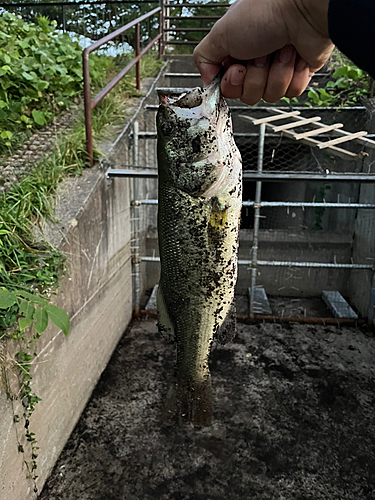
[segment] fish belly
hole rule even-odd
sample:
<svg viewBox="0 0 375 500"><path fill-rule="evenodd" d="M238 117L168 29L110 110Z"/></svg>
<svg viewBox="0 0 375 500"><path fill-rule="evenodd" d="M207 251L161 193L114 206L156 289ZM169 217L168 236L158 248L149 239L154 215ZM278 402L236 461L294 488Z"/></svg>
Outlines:
<svg viewBox="0 0 375 500"><path fill-rule="evenodd" d="M211 344L216 335L222 342L234 336L234 292L237 275L237 256L239 215L241 203L241 185L232 186L215 198L193 197L168 183L161 181L159 187L159 204L158 223L161 272L158 296L159 330L168 340L177 342L177 358L175 378L167 400L166 410L170 415L172 421L189 422L199 426L210 425L212 417L212 392L208 360Z"/></svg>

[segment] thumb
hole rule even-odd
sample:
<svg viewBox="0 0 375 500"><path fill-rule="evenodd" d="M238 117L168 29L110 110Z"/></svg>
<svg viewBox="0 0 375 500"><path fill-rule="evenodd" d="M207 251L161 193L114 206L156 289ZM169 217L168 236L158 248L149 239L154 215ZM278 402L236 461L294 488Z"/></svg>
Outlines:
<svg viewBox="0 0 375 500"><path fill-rule="evenodd" d="M229 54L229 53L226 47L225 38L217 27L218 27L219 23L216 24L211 31L198 45L195 49L193 55L195 64L201 75L203 81L205 85L208 85L218 73L221 69L222 63Z"/></svg>

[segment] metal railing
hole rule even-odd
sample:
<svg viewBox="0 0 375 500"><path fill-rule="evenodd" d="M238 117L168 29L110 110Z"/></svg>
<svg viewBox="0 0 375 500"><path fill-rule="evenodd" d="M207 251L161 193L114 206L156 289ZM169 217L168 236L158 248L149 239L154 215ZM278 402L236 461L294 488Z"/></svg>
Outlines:
<svg viewBox="0 0 375 500"><path fill-rule="evenodd" d="M207 3L190 3L186 2L182 3L175 3L162 0L162 6L164 13L164 19L165 23L164 28L164 45L197 45L201 40L178 40L170 38L170 34L176 34L185 33L200 32L203 36L211 30L213 22L218 20L223 16L219 15L211 15L199 13L195 15L180 15L170 14L170 9L182 9L186 8L191 9L202 9L210 8L208 9L226 8L230 7L230 3L221 3L217 2ZM193 21L208 21L207 26L186 27L179 25L180 21ZM171 26L171 24L178 25L176 26Z"/></svg>
<svg viewBox="0 0 375 500"><path fill-rule="evenodd" d="M92 41L98 39L109 31L113 31L120 26L124 25L127 20L131 20L131 16L134 16L135 11L139 11L139 15L141 15L142 6L147 5L151 10L152 4L159 5L159 0L138 0L136 3L131 0L109 0L105 2L98 0L81 0L77 1L51 2L0 3L0 10L8 11L14 14L21 15L25 20L36 22L39 16L45 16L57 23L57 28L65 32L72 32L90 38Z"/></svg>
<svg viewBox="0 0 375 500"><path fill-rule="evenodd" d="M85 117L86 139L86 145L87 153L90 165L93 166L94 160L93 154L92 131L92 111L101 101L120 81L135 65L136 67L136 87L139 92L140 88L140 60L143 55L151 49L156 42L159 42L159 59L163 50L162 40L163 36L163 11L161 7L158 7L149 12L128 23L124 26L95 42L83 50L83 55L84 103ZM136 28L136 39L135 56L122 70L116 77L114 77L92 100L91 95L90 81L89 54L98 49L102 46L125 32L132 28ZM159 33L144 49L140 50L140 23L156 14L159 14Z"/></svg>

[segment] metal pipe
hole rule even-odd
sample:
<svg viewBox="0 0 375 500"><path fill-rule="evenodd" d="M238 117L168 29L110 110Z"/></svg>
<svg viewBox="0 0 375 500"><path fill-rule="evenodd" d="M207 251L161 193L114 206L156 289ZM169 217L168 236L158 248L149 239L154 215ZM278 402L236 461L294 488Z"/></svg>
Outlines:
<svg viewBox="0 0 375 500"><path fill-rule="evenodd" d="M342 182L375 182L375 174L340 174L336 173L330 174L319 174L308 172L285 172L281 174L277 172L270 172L259 174L257 172L243 171L243 179L246 181L260 181L266 182L287 181L297 181ZM158 178L157 170L139 170L139 171L117 168L108 168L106 174L107 178L118 177L126 177ZM140 166L139 166L139 168L145 168Z"/></svg>
<svg viewBox="0 0 375 500"><path fill-rule="evenodd" d="M133 126L133 161L134 165L137 165L138 161L139 153L139 148L138 135L139 125L137 121L134 121Z"/></svg>
<svg viewBox="0 0 375 500"><path fill-rule="evenodd" d="M374 320L375 314L375 274L373 275L373 279L372 286L370 296L368 314L368 320L371 324Z"/></svg>
<svg viewBox="0 0 375 500"><path fill-rule="evenodd" d="M165 19L174 20L186 19L190 20L199 19L208 19L217 20L221 18L223 16L212 15L214 16L206 15L198 15L194 16L165 16Z"/></svg>
<svg viewBox="0 0 375 500"><path fill-rule="evenodd" d="M366 324L364 319L356 319L350 318L346 319L338 318L305 317L282 317L274 316L256 315L252 318L246 315L238 314L236 316L238 322L249 324L260 323L258 322L285 323L316 324L326 325L347 326L358 326ZM140 310L136 317L139 318L157 318L157 310Z"/></svg>
<svg viewBox="0 0 375 500"><path fill-rule="evenodd" d="M314 324L330 325L345 326L357 326L365 324L365 320L349 318L345 319L339 318L330 318L308 317L280 317L276 316L256 315L252 317L245 315L237 315L237 321L250 324L258 322L286 323Z"/></svg>
<svg viewBox="0 0 375 500"><path fill-rule="evenodd" d="M161 7L158 7L128 23L127 24L102 38L96 41L84 50L89 53L91 53L99 48L104 44L107 43L129 29L135 27L137 24L142 22L160 11Z"/></svg>
<svg viewBox="0 0 375 500"><path fill-rule="evenodd" d="M86 141L86 148L88 159L90 166L93 166L94 161L93 156L92 130L91 101L90 77L89 68L89 53L84 51L82 52L83 71L84 98L85 131Z"/></svg>
<svg viewBox="0 0 375 500"><path fill-rule="evenodd" d="M259 260L258 263L259 266L289 267L299 267L322 268L326 268L349 269L366 269L370 270L374 269L374 265L366 264L348 264L328 263L306 262L272 261L263 261ZM242 261L241 264L246 265L251 264L251 261Z"/></svg>
<svg viewBox="0 0 375 500"><path fill-rule="evenodd" d="M39 2L41 3L30 2L19 4L21 3L0 3L0 7L37 7L66 6L73 7L77 5L103 5L103 0L92 1L82 0L83 1L65 2ZM106 0L105 4L134 4L134 0ZM137 0L137 4L148 4L153 3L157 4L157 1Z"/></svg>
<svg viewBox="0 0 375 500"><path fill-rule="evenodd" d="M181 7L179 8L185 7L189 7L189 8L193 7L197 7L202 8L200 7L209 8L224 7L228 7L231 5L228 3L203 3L205 4L199 3L178 3L180 4L174 3L165 3L166 8L167 7L172 7L176 8Z"/></svg>
<svg viewBox="0 0 375 500"><path fill-rule="evenodd" d="M145 170L143 171L118 169L108 168L105 175L107 179L116 177L129 178L157 178L158 174L157 170Z"/></svg>
<svg viewBox="0 0 375 500"><path fill-rule="evenodd" d="M157 134L156 132L148 131L141 131L139 136L148 139L155 139L157 138ZM254 137L258 138L260 134L256 133L234 133L235 138L236 137ZM276 134L267 134L267 136L272 136L276 138L280 139L280 135ZM163 76L167 77L167 73Z"/></svg>
<svg viewBox="0 0 375 500"><path fill-rule="evenodd" d="M257 268L258 242L260 220L260 209L262 181L256 181L256 187L254 211L254 227L253 238L252 253L251 276L250 301L250 317L254 317L255 295L256 280ZM265 133L266 128L265 124L261 124L259 134L258 157L257 170L258 174L262 174L263 168L264 153Z"/></svg>
<svg viewBox="0 0 375 500"><path fill-rule="evenodd" d="M140 304L140 287L141 267L140 269L141 259L139 253L139 248L140 244L139 239L139 225L140 211L139 206L135 205L131 206L132 219L131 230L132 228L131 245L132 264L133 286L134 286L133 291L134 306L133 309L136 314L139 312ZM137 187L137 180L132 178L132 188L133 194L135 197L138 193ZM134 149L133 152L134 155Z"/></svg>
<svg viewBox="0 0 375 500"><path fill-rule="evenodd" d="M346 112L351 111L359 111L357 110L365 111L366 107L362 106L350 107L312 107L310 108L298 106L294 107L293 105L293 111L299 110L302 111L310 111L308 112L315 111L330 110ZM249 106L233 106L229 105L231 111L251 111L252 113L256 111L269 111L270 108L266 106L259 106L250 108ZM160 106L150 104L145 106L145 109L150 110L154 110L156 111ZM283 105L280 109L285 109L290 110L290 108ZM185 91L192 90L190 89L185 89Z"/></svg>
<svg viewBox="0 0 375 500"><path fill-rule="evenodd" d="M164 24L163 13L163 9L162 7L159 13L159 34L160 36L158 46L158 55L159 59L161 58L164 53L164 40L163 42L164 34ZM163 0L161 0L161 8L163 5Z"/></svg>
<svg viewBox="0 0 375 500"><path fill-rule="evenodd" d="M160 33L141 51L136 56L94 99L91 99L90 79L89 60L89 55L103 45L133 27L139 25L139 23L159 12L162 8L158 7L149 12L95 42L88 47L84 49L82 54L83 66L84 94L85 121L86 147L89 163L92 167L94 162L93 156L92 133L92 122L91 111L126 74L135 64L139 64L139 60L159 39L162 35Z"/></svg>
<svg viewBox="0 0 375 500"><path fill-rule="evenodd" d="M235 138L254 138L258 139L259 137L259 133L243 132L234 132L233 134ZM147 139L155 139L157 138L157 134L156 132L148 131L141 131L140 133L140 137ZM274 138L278 140L279 142L280 138L280 134L272 133L267 133L266 132L265 137ZM286 138L286 140L290 140L291 142L295 142L294 140L290 138ZM326 137L330 134L322 134L321 137ZM163 74L166 78L169 74Z"/></svg>
<svg viewBox="0 0 375 500"><path fill-rule="evenodd" d="M63 32L66 32L66 15L65 6L66 5L62 4L62 12L63 28Z"/></svg>
<svg viewBox="0 0 375 500"><path fill-rule="evenodd" d="M141 88L140 79L140 51L141 53L140 46L140 23L136 23L136 41L135 54L138 59L136 63L136 88L138 92L139 92Z"/></svg>
<svg viewBox="0 0 375 500"><path fill-rule="evenodd" d="M201 42L199 41L169 41L169 39L166 43L170 45L197 45Z"/></svg>
<svg viewBox="0 0 375 500"><path fill-rule="evenodd" d="M336 208L366 209L375 209L375 204L348 203L344 203L308 202L260 202L259 204L260 208L267 207L301 207L299 208L308 207L306 208L313 207ZM132 203L139 205L158 205L158 199L149 199L147 200L134 200ZM244 201L242 204L243 207L253 207L257 203L254 201Z"/></svg>
<svg viewBox="0 0 375 500"><path fill-rule="evenodd" d="M132 207L133 206L148 205L156 205L158 204L158 200L156 199L151 199L147 200L135 200L131 202Z"/></svg>
<svg viewBox="0 0 375 500"><path fill-rule="evenodd" d="M339 264L335 263L315 262L299 262L277 261L269 261L257 260L257 266L292 267L320 268L347 269L373 270L375 266L368 264ZM152 256L143 256L138 258L143 262L160 262L160 258ZM238 260L238 265L252 266L253 260Z"/></svg>
<svg viewBox="0 0 375 500"><path fill-rule="evenodd" d="M115 77L114 77L112 81L107 84L105 88L101 90L91 102L91 107L92 109L112 90L119 82L130 70L134 65L136 65L143 55L160 39L161 35L159 33L140 53L140 54L127 64L127 66Z"/></svg>
<svg viewBox="0 0 375 500"><path fill-rule="evenodd" d="M164 31L168 32L207 32L211 31L211 28L169 28ZM196 75L200 77L200 73L196 74Z"/></svg>
<svg viewBox="0 0 375 500"><path fill-rule="evenodd" d="M169 31L168 33L168 28L170 28L171 22L168 18L170 15L170 7L162 0L163 2L164 15L166 20L164 24L164 40L166 45L169 42L170 38Z"/></svg>
<svg viewBox="0 0 375 500"><path fill-rule="evenodd" d="M253 172L245 171L243 175L244 180L253 181L260 180L268 182L285 181L302 181L347 182L375 182L375 174L360 174L332 173L328 174L305 172L285 172L281 173L275 172L269 172L260 174Z"/></svg>
<svg viewBox="0 0 375 500"><path fill-rule="evenodd" d="M345 203L309 202L266 202L262 201L260 204L260 208L267 207L298 207L302 208L307 207L307 208L312 207L339 208L365 209L375 209L375 204L349 203ZM241 206L250 207L256 205L256 202L252 201L244 201Z"/></svg>
<svg viewBox="0 0 375 500"><path fill-rule="evenodd" d="M194 78L201 78L201 74L197 72L195 73L165 73L165 76L171 77ZM171 28L169 31L183 32L188 31L210 31L212 28ZM232 108L230 109L239 108L243 110L248 110L252 112L256 110L269 110L269 107L265 107L259 106L260 107L251 108L243 106L229 106ZM324 76L327 74L315 73L311 78ZM299 109L303 109L304 111L313 109L315 108L306 108L308 107L300 108ZM293 106L293 111L299 108L296 107L295 109ZM323 108L319 108L320 111ZM333 107L328 109L334 109ZM342 107L338 109L343 109Z"/></svg>

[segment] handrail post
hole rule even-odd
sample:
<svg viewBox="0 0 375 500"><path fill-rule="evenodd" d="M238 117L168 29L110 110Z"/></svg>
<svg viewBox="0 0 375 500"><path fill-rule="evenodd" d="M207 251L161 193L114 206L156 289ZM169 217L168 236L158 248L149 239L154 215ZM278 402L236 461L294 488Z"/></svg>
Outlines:
<svg viewBox="0 0 375 500"><path fill-rule="evenodd" d="M161 35L158 42L158 57L160 60L163 54L163 11L162 9L159 13L159 35Z"/></svg>
<svg viewBox="0 0 375 500"><path fill-rule="evenodd" d="M115 31L103 37L84 49L82 54L83 60L84 99L86 139L86 148L88 160L92 167L94 163L92 136L92 111L95 107L114 87L128 72L135 64L136 68L136 88L140 92L140 59L161 38L160 32L141 52L140 45L140 23L145 20L161 11L161 7L157 7L148 13L141 16ZM135 47L136 55L131 62L127 64L119 74L115 77L92 99L90 85L89 60L90 53L96 50L103 45L128 30L135 27L136 31L136 42Z"/></svg>
<svg viewBox="0 0 375 500"><path fill-rule="evenodd" d="M62 13L63 29L64 34L66 31L66 17L65 6L66 5L62 4Z"/></svg>
<svg viewBox="0 0 375 500"><path fill-rule="evenodd" d="M135 50L136 57L138 57L140 53L140 23L137 23L136 28L136 52ZM138 92L141 88L140 83L140 61L137 61L136 66L136 88Z"/></svg>
<svg viewBox="0 0 375 500"><path fill-rule="evenodd" d="M250 317L254 319L255 313L255 306L256 284L258 261L258 248L259 238L260 216L261 193L262 185L262 181L256 181L256 188L254 210L254 220L253 239L252 254L251 277L250 302ZM257 173L260 174L263 172L264 153L264 147L266 124L262 123L260 127L258 150L258 160Z"/></svg>
<svg viewBox="0 0 375 500"><path fill-rule="evenodd" d="M92 132L91 100L90 78L89 69L89 52L85 49L82 54L83 60L83 72L84 94L84 106L85 122L86 144L86 148L88 159L91 167L94 163L93 155Z"/></svg>
<svg viewBox="0 0 375 500"><path fill-rule="evenodd" d="M160 31L162 35L161 40L161 52L163 56L165 53L165 34L165 7L164 0L160 0L160 9L161 7L160 16Z"/></svg>

